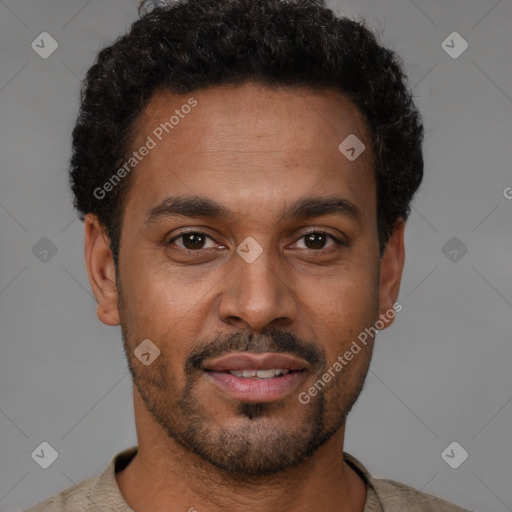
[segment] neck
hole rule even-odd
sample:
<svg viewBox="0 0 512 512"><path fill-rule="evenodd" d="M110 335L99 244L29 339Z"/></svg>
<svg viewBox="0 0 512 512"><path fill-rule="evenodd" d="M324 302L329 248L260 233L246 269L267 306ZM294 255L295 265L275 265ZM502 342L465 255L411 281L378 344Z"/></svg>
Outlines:
<svg viewBox="0 0 512 512"><path fill-rule="evenodd" d="M330 440L297 466L272 476L245 478L216 468L168 437L159 425L155 424L143 405L139 395L134 388L134 400L138 439L138 453L126 468L116 474L117 483L126 502L136 512L175 510L221 512L246 509L258 512L321 510L328 512L362 512L366 498L366 485L356 472L343 461L344 427L337 431Z"/></svg>

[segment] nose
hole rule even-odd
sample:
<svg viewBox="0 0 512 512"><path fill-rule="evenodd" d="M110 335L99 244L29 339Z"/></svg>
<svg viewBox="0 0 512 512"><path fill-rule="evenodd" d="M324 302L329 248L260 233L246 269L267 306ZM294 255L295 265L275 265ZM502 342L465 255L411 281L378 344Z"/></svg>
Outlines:
<svg viewBox="0 0 512 512"><path fill-rule="evenodd" d="M237 254L234 255L233 267L224 280L224 286L219 305L219 314L222 322L237 328L249 329L258 332L270 327L279 327L283 328L293 323L297 317L298 309L295 294L287 282L286 271L280 270L277 261L277 255L271 254L271 249L263 249L262 253L253 261L249 263Z"/></svg>

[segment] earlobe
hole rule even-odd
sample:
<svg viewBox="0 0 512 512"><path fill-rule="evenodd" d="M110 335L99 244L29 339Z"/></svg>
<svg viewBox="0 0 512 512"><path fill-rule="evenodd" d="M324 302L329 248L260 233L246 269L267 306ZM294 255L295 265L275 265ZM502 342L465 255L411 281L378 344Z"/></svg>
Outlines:
<svg viewBox="0 0 512 512"><path fill-rule="evenodd" d="M98 303L97 310L97 315L100 321L111 326L115 326L120 324L115 269L111 250L105 228L94 214L87 214L85 218L85 260L90 283L95 297Z"/></svg>
<svg viewBox="0 0 512 512"><path fill-rule="evenodd" d="M393 307L398 297L405 258L404 243L405 221L401 220L396 226L387 243L384 252L380 265L379 311L380 316L385 315L388 320L386 326L392 325L396 308ZM389 312L393 312L392 316Z"/></svg>

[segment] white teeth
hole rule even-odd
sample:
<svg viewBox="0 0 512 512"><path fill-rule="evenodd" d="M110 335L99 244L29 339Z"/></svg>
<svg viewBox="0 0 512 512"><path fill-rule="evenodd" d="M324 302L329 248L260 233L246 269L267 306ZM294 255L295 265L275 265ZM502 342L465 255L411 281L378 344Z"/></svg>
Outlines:
<svg viewBox="0 0 512 512"><path fill-rule="evenodd" d="M267 370L259 370L256 372L256 376L259 378L263 379L275 377L275 370L271 369Z"/></svg>
<svg viewBox="0 0 512 512"><path fill-rule="evenodd" d="M276 377L283 375L287 375L290 371L287 369L270 369L266 370L232 370L228 372L235 376L239 377L248 378L252 378L256 377L262 379L266 379Z"/></svg>

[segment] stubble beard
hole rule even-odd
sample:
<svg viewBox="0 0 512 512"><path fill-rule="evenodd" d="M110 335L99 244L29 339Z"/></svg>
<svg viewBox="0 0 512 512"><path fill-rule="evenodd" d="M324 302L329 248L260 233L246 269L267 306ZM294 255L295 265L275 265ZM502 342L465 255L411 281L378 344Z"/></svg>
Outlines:
<svg viewBox="0 0 512 512"><path fill-rule="evenodd" d="M210 351L205 349L201 358L190 358L185 366L186 384L181 392L172 372L168 369L164 352L149 366L143 366L134 355L138 330L133 326L131 316L122 314L122 302L120 293L119 307L122 320L121 325L124 348L132 378L147 410L170 438L211 466L242 478L259 478L271 476L296 466L309 457L330 439L345 423L347 416L362 390L371 359L372 352L370 344L365 355L363 352L359 369L348 366L343 369L345 373L337 376L332 386L321 391L307 404L300 403L294 394L286 403L240 403L234 413L235 424L231 426L220 425L208 411L208 404L203 404L195 392L196 382L201 376L200 371L188 371L193 360L197 367ZM327 367L325 355L314 343L306 344L293 334L282 331L274 331L265 337L246 336L242 342L239 337L217 338L205 345L234 349L258 352L271 351L297 353L297 347L304 347L298 355L309 361L314 360L316 369L314 381L322 377ZM286 407L294 407L301 412L302 419L291 424L287 420Z"/></svg>
<svg viewBox="0 0 512 512"><path fill-rule="evenodd" d="M361 392L369 365L369 360L360 373L357 384L350 395L336 387L321 391L307 404L301 404L297 399L295 407L302 412L302 420L290 426L286 419L286 407L271 403L240 403L235 412L236 426L222 426L209 414L208 405L203 404L194 392L196 378L188 377L184 388L181 393L162 360L158 368L142 367L131 351L127 351L128 362L134 383L148 411L169 437L214 467L229 473L252 478L270 476L296 466L311 455L324 444L345 424L346 418ZM291 402L297 398L293 395Z"/></svg>

